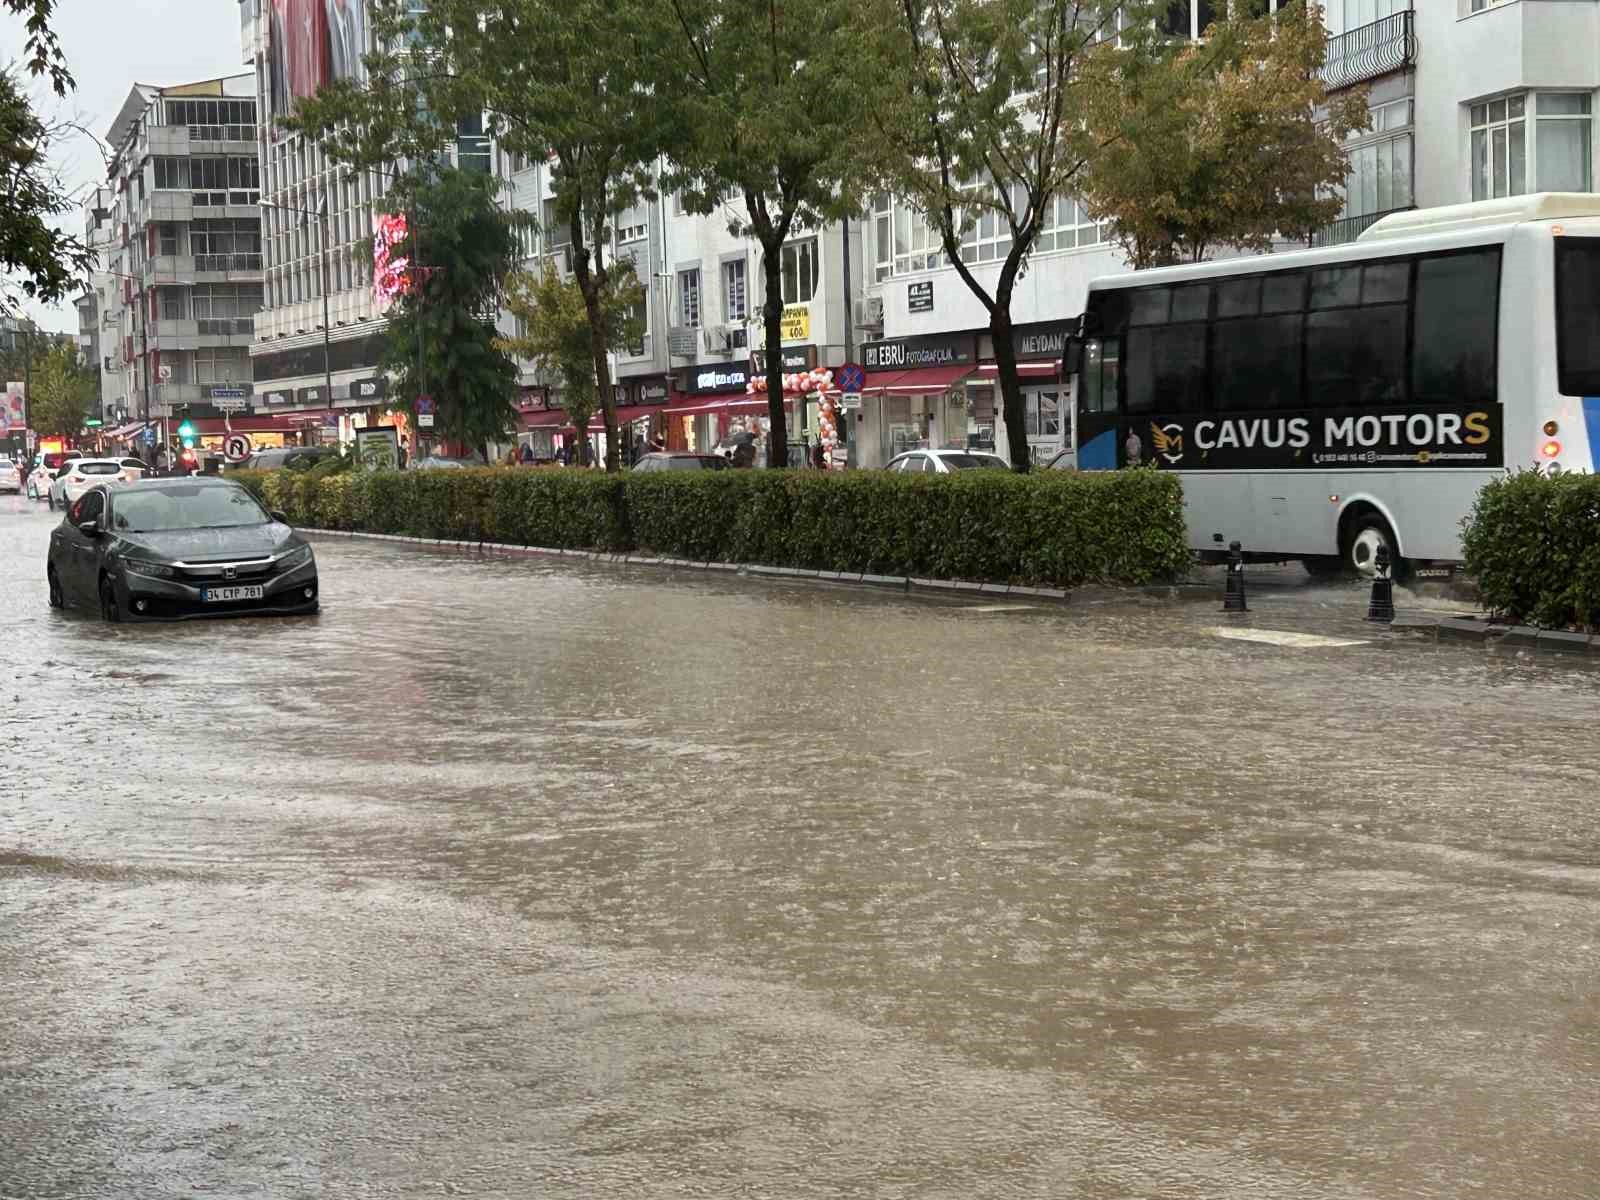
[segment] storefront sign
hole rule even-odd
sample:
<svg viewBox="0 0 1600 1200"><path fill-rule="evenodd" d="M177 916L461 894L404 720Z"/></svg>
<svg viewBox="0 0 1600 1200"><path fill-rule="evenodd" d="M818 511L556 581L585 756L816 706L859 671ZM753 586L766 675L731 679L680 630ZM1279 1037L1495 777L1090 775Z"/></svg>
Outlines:
<svg viewBox="0 0 1600 1200"><path fill-rule="evenodd" d="M538 411L547 410L550 406L550 390L546 385L522 387L519 391L517 406L521 411Z"/></svg>
<svg viewBox="0 0 1600 1200"><path fill-rule="evenodd" d="M803 305L785 307L782 312L781 327L783 341L805 341L811 337L811 317L809 306Z"/></svg>
<svg viewBox="0 0 1600 1200"><path fill-rule="evenodd" d="M913 313L928 313L934 311L934 283L932 279L910 282L907 287L908 312Z"/></svg>
<svg viewBox="0 0 1600 1200"><path fill-rule="evenodd" d="M286 391L270 391L262 394L261 398L269 405L281 405L290 403L292 399L292 392Z"/></svg>
<svg viewBox="0 0 1600 1200"><path fill-rule="evenodd" d="M295 394L298 403L302 405L323 404L329 400L324 386L297 389Z"/></svg>
<svg viewBox="0 0 1600 1200"><path fill-rule="evenodd" d="M958 365L976 363L977 336L972 333L960 334L938 334L885 340L866 344L862 347L863 365L870 371Z"/></svg>
<svg viewBox="0 0 1600 1200"><path fill-rule="evenodd" d="M1017 360L1059 359L1064 356L1069 330L1067 323L1037 323L1012 327L1013 350Z"/></svg>
<svg viewBox="0 0 1600 1200"><path fill-rule="evenodd" d="M1131 424L1148 455L1159 466L1186 470L1253 468L1333 469L1363 467L1447 469L1497 467L1503 464L1500 407L1463 408L1404 410L1361 409L1297 416L1158 416Z"/></svg>
<svg viewBox="0 0 1600 1200"><path fill-rule="evenodd" d="M698 394L743 391L750 379L749 363L732 364L709 364L687 368L684 391L692 394Z"/></svg>
<svg viewBox="0 0 1600 1200"><path fill-rule="evenodd" d="M356 380L349 384L349 397L354 400L372 402L387 396L387 378L381 376L365 379Z"/></svg>
<svg viewBox="0 0 1600 1200"><path fill-rule="evenodd" d="M667 401L669 394L668 386L662 382L651 382L639 384L639 402L643 404L660 403Z"/></svg>
<svg viewBox="0 0 1600 1200"><path fill-rule="evenodd" d="M784 373L804 372L809 370L816 365L816 357L817 347L812 343L804 346L783 347L781 351L782 369ZM752 355L757 374L765 372L765 352L757 352Z"/></svg>

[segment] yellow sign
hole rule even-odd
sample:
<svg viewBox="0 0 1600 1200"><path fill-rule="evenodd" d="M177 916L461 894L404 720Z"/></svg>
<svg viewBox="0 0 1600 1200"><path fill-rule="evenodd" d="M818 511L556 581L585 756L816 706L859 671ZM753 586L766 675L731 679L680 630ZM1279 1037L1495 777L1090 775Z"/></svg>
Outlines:
<svg viewBox="0 0 1600 1200"><path fill-rule="evenodd" d="M781 318L782 340L787 341L806 341L810 339L810 307L802 305L784 307Z"/></svg>

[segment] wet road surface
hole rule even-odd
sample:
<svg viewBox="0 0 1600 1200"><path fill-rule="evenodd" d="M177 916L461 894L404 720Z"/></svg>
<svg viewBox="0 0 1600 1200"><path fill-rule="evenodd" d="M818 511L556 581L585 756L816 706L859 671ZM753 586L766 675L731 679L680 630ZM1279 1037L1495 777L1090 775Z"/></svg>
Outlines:
<svg viewBox="0 0 1600 1200"><path fill-rule="evenodd" d="M0 699L0 1197L238 1196L1318 1198L1600 1197L1600 672L1541 659L1395 641L1363 622L1365 591L1276 575L1235 624L1356 644L1292 646L1222 638L1216 600L1010 608L629 569L476 562L361 542L321 542L322 616L127 628L48 610L41 566L53 516L0 496Z"/></svg>

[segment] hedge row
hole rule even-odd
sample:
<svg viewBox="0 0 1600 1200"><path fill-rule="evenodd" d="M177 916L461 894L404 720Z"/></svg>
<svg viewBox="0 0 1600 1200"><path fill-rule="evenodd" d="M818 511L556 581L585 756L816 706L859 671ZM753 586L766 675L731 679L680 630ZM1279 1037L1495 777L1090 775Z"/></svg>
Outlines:
<svg viewBox="0 0 1600 1200"><path fill-rule="evenodd" d="M1600 631L1600 475L1574 473L1552 477L1527 469L1492 482L1482 489L1464 526L1463 544L1467 571L1475 577L1485 606L1494 612L1546 628L1581 627Z"/></svg>
<svg viewBox="0 0 1600 1200"><path fill-rule="evenodd" d="M320 478L288 472L230 474L300 526L610 552L642 551L697 561L744 562L809 569L1068 586L1094 581L1141 584L1177 578L1189 567L1180 483L1175 476L1147 470L1098 473L1044 472L1023 476L992 470L941 476L903 476L884 472L744 471L618 474L554 468L346 473Z"/></svg>

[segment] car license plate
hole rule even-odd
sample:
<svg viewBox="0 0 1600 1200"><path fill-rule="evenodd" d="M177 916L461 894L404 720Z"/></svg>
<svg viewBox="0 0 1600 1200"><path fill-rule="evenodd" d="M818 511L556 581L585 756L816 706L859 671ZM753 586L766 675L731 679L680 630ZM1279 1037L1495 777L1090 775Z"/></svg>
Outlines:
<svg viewBox="0 0 1600 1200"><path fill-rule="evenodd" d="M262 585L213 588L205 589L202 594L204 602L228 602L246 600L258 600L264 598L264 589Z"/></svg>

